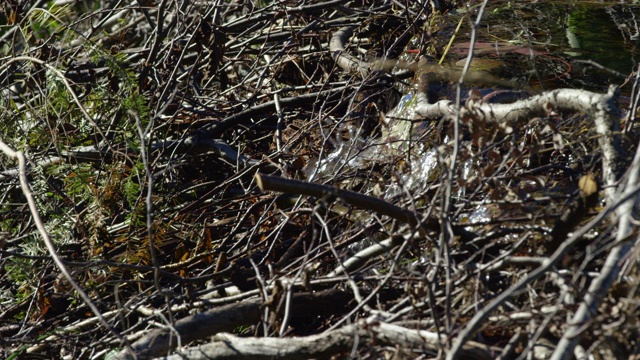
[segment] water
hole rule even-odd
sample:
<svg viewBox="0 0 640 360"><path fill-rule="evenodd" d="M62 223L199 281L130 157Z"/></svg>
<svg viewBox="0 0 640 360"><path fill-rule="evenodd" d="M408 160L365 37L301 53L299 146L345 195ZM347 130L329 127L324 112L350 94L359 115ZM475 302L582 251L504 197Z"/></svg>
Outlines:
<svg viewBox="0 0 640 360"><path fill-rule="evenodd" d="M497 60L502 68L491 70L502 76L509 77L525 76L528 82L545 89L561 87L581 88L594 91L605 91L609 84L622 84L627 76L636 70L640 55L640 7L637 3L629 5L586 2L540 1L534 3L495 1L488 6L479 29L478 40L481 50L478 58ZM583 61L593 61L612 71L601 69ZM461 53L453 51L451 58L460 57ZM494 46L494 50L487 50L487 44ZM468 32L461 34L462 39L468 36Z"/></svg>

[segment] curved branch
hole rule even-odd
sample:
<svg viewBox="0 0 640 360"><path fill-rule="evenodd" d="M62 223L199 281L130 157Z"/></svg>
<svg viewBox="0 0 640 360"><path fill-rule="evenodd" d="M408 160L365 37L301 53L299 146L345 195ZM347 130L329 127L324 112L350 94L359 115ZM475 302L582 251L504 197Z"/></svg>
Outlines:
<svg viewBox="0 0 640 360"><path fill-rule="evenodd" d="M367 74L371 69L371 64L367 62L359 60L348 53L345 48L346 44L352 36L355 26L348 26L340 29L334 33L330 41L329 47L331 55L338 66L347 71L356 73Z"/></svg>
<svg viewBox="0 0 640 360"><path fill-rule="evenodd" d="M608 203L615 199L616 184L623 171L621 163L624 153L620 143L619 110L617 104L620 89L616 86L611 86L606 94L595 93L590 91L564 88L547 92L509 104L496 104L484 102L468 102L466 106L459 110L462 118L469 116L475 120L496 124L510 131L512 125L518 122L527 120L534 116L542 116L554 111L565 111L582 112L591 117L595 125L595 130L598 135L599 144L603 152L603 176ZM456 109L451 101L443 100L430 105L422 93L417 99L416 113L426 118L442 118L455 113Z"/></svg>

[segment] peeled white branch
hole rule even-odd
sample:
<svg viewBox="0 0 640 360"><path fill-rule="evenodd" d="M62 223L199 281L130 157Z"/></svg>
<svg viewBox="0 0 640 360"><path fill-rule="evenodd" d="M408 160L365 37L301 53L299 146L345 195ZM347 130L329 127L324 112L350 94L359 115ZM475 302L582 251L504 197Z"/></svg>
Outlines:
<svg viewBox="0 0 640 360"><path fill-rule="evenodd" d="M600 146L603 153L603 180L609 208L601 213L588 224L577 231L558 248L545 263L499 295L476 314L460 333L446 359L454 359L458 356L463 344L472 336L486 318L503 302L527 284L544 274L581 235L612 212L611 208L617 204L615 214L619 219L618 240L624 239L630 232L630 214L636 199L631 194L638 191L638 178L640 163L640 154L636 155L630 177L624 193L617 191L618 180L621 176L623 169L621 160L624 154L619 143L619 113L616 103L619 93L618 87L611 86L607 94L598 94L582 90L560 89L548 92L511 104L491 104L479 103L461 111L473 111L476 118L506 126L521 119L525 120L537 115L542 115L550 111L577 111L584 112L593 119ZM585 298L554 354L554 359L563 359L573 350L592 315L595 314L603 296L613 283L620 271L620 260L630 245L622 244L613 248L599 277L593 281ZM448 114L440 111L444 104L428 104L422 101L419 112L424 116L441 117ZM450 104L445 106L451 111Z"/></svg>
<svg viewBox="0 0 640 360"><path fill-rule="evenodd" d="M400 326L379 321L373 317L366 320L321 334L302 337L282 338L245 338L226 333L218 334L212 338L212 342L205 345L186 349L177 354L161 358L166 360L243 359L291 359L326 358L350 352L355 348L365 346L372 342L387 344L396 347L407 349L423 349L436 354L442 342L446 341L446 337L429 331L410 329ZM493 359L500 349L473 342L468 342L461 353L464 358L483 359Z"/></svg>
<svg viewBox="0 0 640 360"><path fill-rule="evenodd" d="M472 116L474 120L497 124L505 128L509 128L515 125L520 121L527 121L533 117L559 111L582 112L588 115L594 122L594 129L598 135L598 139L603 155L603 181L608 203L612 202L615 197L616 184L623 171L620 160L623 156L624 152L620 145L619 134L620 129L619 122L620 115L617 105L619 90L617 86L611 86L606 94L602 94L578 89L557 89L509 104L495 104L484 102L470 102L460 109L460 117ZM445 100L430 104L426 100L426 95L418 96L418 103L415 110L417 114L426 118L438 118L447 117L456 112L456 108L451 101Z"/></svg>

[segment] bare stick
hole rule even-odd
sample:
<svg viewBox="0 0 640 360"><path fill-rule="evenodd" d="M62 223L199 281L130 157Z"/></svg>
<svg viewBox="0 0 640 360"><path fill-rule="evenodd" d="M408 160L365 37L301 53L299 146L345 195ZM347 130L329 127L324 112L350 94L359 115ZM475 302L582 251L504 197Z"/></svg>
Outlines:
<svg viewBox="0 0 640 360"><path fill-rule="evenodd" d="M520 121L525 121L534 116L541 116L553 111L578 111L589 115L594 122L594 130L599 135L598 139L603 155L603 177L607 199L609 203L615 200L616 184L622 174L621 159L625 153L620 144L619 112L617 102L619 95L619 89L615 86L611 86L606 94L595 93L583 90L571 89L557 89L509 104L492 104L487 102L469 103L459 110L448 100L439 101L433 104L429 104L424 95L418 97L416 112L426 118L439 118L459 113L461 117L471 117L475 120L495 123L511 132L511 125Z"/></svg>
<svg viewBox="0 0 640 360"><path fill-rule="evenodd" d="M416 227L419 223L418 219L415 213L401 208L378 198L335 187L272 176L256 173L255 178L259 188L263 191L275 191L301 195L305 195L333 200L339 198L347 203L364 209L371 210ZM422 225L431 230L439 230L437 219L429 218L426 223Z"/></svg>
<svg viewBox="0 0 640 360"><path fill-rule="evenodd" d="M365 74L369 72L371 68L371 64L367 62L361 61L351 55L346 51L345 46L352 35L354 26L350 26L348 27L343 27L334 33L330 41L330 51L333 58L337 65L350 72Z"/></svg>

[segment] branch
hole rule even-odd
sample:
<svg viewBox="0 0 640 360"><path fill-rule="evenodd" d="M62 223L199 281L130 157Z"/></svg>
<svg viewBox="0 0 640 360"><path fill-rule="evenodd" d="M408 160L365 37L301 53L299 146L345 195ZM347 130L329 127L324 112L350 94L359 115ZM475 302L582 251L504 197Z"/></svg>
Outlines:
<svg viewBox="0 0 640 360"><path fill-rule="evenodd" d="M525 121L534 116L543 116L552 111L560 111L583 112L592 118L603 155L603 181L608 203L614 202L617 183L623 173L622 162L625 153L620 144L619 110L617 104L619 93L619 87L611 86L606 94L602 94L576 89L557 89L509 104L496 104L485 102L468 102L466 106L460 109L460 118L471 117L476 121L495 123L510 131L510 126L519 121ZM457 112L452 102L447 100L439 101L433 104L428 103L425 95L421 92L417 98L416 113L426 118L438 118L447 117Z"/></svg>
<svg viewBox="0 0 640 360"><path fill-rule="evenodd" d="M326 276L329 278L337 276L345 272L349 272L359 268L369 260L379 255L385 254L403 243L403 242L412 235L402 236L397 235L370 246L360 251L345 261L329 274Z"/></svg>
<svg viewBox="0 0 640 360"><path fill-rule="evenodd" d="M348 204L379 213L408 224L415 226L419 223L415 213L401 208L395 205L389 203L382 199L331 186L312 183L272 176L256 173L255 178L259 188L263 191L274 191L300 195L304 195L333 200L339 198ZM436 231L439 229L438 221L434 218L429 218L423 226L428 229Z"/></svg>
<svg viewBox="0 0 640 360"><path fill-rule="evenodd" d="M404 327L379 321L374 316L355 324L345 326L341 328L321 334L302 337L284 338L244 338L225 333L218 334L212 338L212 342L205 345L189 348L177 354L162 358L166 360L235 359L270 359L274 358L285 359L326 358L358 348L366 346L370 343L375 342L405 349L420 349L434 354L438 352L439 346L439 341L446 341L445 337L429 331L409 329ZM469 342L461 354L463 358L484 359L493 359L501 349L473 342Z"/></svg>
<svg viewBox="0 0 640 360"><path fill-rule="evenodd" d="M152 331L132 344L133 355L126 349L115 355L112 360L136 359L140 360L164 355L176 348L177 344L174 335L176 331L182 344L205 338L219 333L233 331L239 327L260 322L262 315L263 303L262 299L251 299L236 303L222 306L176 321L172 330L167 327ZM322 292L294 294L291 312L295 316L329 316L338 312L352 300L351 294L337 290L327 290Z"/></svg>
<svg viewBox="0 0 640 360"><path fill-rule="evenodd" d="M347 52L345 46L349 40L353 33L354 26L348 26L340 29L333 34L329 44L329 49L334 60L338 66L351 73L359 73L365 75L371 70L371 64L360 60L354 57Z"/></svg>

